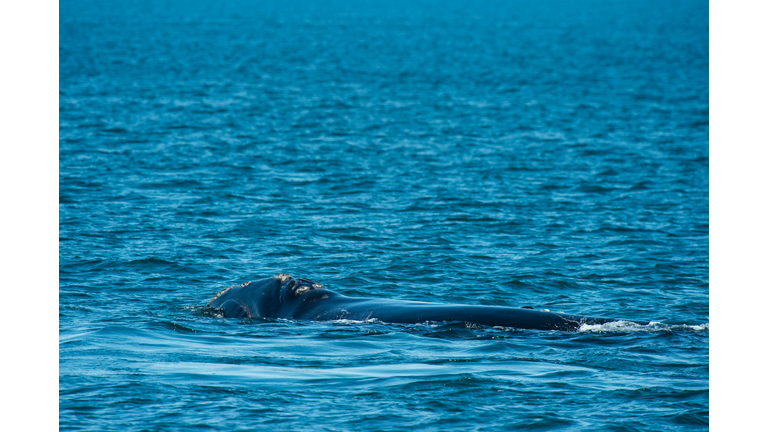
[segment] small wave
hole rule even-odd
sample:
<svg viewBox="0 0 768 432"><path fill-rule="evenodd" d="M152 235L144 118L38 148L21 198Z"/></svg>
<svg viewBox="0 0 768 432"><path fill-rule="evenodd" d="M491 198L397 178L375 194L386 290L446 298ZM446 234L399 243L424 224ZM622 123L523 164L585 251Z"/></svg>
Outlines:
<svg viewBox="0 0 768 432"><path fill-rule="evenodd" d="M163 267L172 266L176 264L176 263L157 258L151 257L149 258L141 259L129 261L127 264L128 266L141 267L139 268L149 267L153 267L158 266Z"/></svg>
<svg viewBox="0 0 768 432"><path fill-rule="evenodd" d="M172 321L161 321L155 324L162 328L176 332L194 334L198 332L198 330L193 329Z"/></svg>

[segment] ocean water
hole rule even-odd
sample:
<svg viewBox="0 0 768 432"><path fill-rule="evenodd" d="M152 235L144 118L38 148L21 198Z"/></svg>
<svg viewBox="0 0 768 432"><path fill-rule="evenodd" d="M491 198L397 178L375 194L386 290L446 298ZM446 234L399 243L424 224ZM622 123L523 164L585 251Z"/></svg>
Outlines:
<svg viewBox="0 0 768 432"><path fill-rule="evenodd" d="M389 1L60 1L59 100L59 421L61 430L182 431L192 430L367 431L527 430L686 431L709 429L709 5L702 1ZM347 295L480 305L532 306L561 312L653 322L646 326L603 325L567 332L490 328L459 322L408 325L349 321L327 322L221 318L205 304L223 287L280 273L310 278Z"/></svg>

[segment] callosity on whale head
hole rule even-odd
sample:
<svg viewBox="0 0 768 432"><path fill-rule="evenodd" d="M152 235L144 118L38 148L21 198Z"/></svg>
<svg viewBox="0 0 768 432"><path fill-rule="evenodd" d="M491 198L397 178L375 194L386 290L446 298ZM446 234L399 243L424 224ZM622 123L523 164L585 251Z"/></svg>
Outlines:
<svg viewBox="0 0 768 432"><path fill-rule="evenodd" d="M296 307L296 299L315 291L324 289L323 285L304 278L294 278L287 274L278 274L276 276L232 286L218 293L207 305L211 307L222 309L224 317L234 317L238 318L249 317L280 318L291 318Z"/></svg>

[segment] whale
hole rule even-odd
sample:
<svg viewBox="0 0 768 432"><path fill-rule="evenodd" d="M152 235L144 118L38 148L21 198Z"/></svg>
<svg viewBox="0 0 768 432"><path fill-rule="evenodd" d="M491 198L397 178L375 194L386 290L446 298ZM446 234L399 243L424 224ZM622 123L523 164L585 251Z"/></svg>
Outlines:
<svg viewBox="0 0 768 432"><path fill-rule="evenodd" d="M350 320L357 321L377 320L383 323L416 324L438 322L465 322L484 326L539 330L576 331L584 324L595 325L618 321L614 319L574 315L534 309L530 306L514 307L433 303L416 301L345 296L327 289L321 284L305 278L295 278L288 274L279 274L273 277L247 282L222 290L209 301L208 306L217 309L223 318L261 318L318 321Z"/></svg>

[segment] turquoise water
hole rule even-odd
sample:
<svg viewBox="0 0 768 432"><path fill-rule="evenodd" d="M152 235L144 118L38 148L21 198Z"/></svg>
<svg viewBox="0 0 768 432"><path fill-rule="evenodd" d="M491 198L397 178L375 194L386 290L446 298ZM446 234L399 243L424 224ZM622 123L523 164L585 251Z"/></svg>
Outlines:
<svg viewBox="0 0 768 432"><path fill-rule="evenodd" d="M541 1L537 2L327 2L167 1L106 3L69 0L60 3L59 418L61 430L275 430L279 431L414 430L706 430L709 422L709 174L708 5L704 2ZM204 305L223 287L280 273L310 278L346 295L480 305L531 306L569 313L653 322L646 327L595 326L574 333L490 328L457 322L409 325L348 321L326 322L220 318Z"/></svg>

